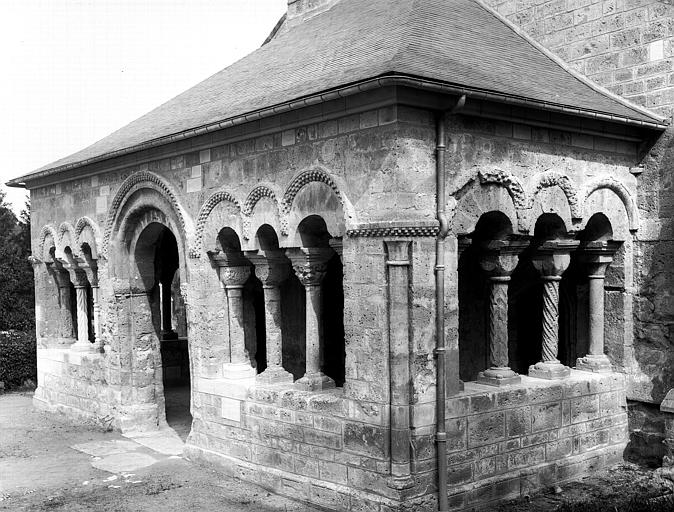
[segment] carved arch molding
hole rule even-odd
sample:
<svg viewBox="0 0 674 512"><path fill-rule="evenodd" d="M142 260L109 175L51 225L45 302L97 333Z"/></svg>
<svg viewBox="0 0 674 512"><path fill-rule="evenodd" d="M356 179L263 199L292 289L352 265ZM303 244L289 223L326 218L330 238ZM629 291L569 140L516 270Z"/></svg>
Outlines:
<svg viewBox="0 0 674 512"><path fill-rule="evenodd" d="M248 241L251 237L251 219L260 200L266 198L272 201L281 229L281 234L288 235L288 217L292 210L295 199L302 188L311 183L317 182L322 183L330 187L345 211L351 210L350 204L346 199L334 180L329 173L321 169L313 169L303 171L294 177L286 188L279 201L278 194L268 185L259 185L252 189L242 203L234 195L226 191L219 191L212 194L202 206L198 215L195 233L195 239L189 253L191 258L200 258L204 250L203 236L206 223L210 215L217 205L223 202L229 202L234 206L240 215L243 228L242 237Z"/></svg>
<svg viewBox="0 0 674 512"><path fill-rule="evenodd" d="M517 216L519 232L525 232L529 231L528 220L529 214L535 203L538 193L545 188L554 187L560 187L566 198L573 221L584 221L585 206L591 194L602 189L608 189L615 193L622 202L626 210L629 229L634 232L638 229L638 218L636 205L632 196L624 184L610 176L603 176L592 179L581 189L567 176L556 171L544 171L533 176L526 189L520 179L515 176L500 169L480 170L478 174L481 185L495 185L503 187L508 193L513 202Z"/></svg>

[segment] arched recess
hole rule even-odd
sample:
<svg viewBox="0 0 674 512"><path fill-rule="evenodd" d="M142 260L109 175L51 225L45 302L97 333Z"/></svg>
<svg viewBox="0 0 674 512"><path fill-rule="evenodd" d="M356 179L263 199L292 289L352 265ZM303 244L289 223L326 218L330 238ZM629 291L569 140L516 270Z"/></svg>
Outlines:
<svg viewBox="0 0 674 512"><path fill-rule="evenodd" d="M168 205L168 211L173 212L177 221L183 231L188 242L194 237L194 225L190 217L178 201L178 196L172 186L159 176L147 171L141 171L133 174L124 181L114 196L106 222L101 253L106 254L113 234L118 232L121 217L128 208L130 198L137 192L142 190L156 192Z"/></svg>
<svg viewBox="0 0 674 512"><path fill-rule="evenodd" d="M78 220L75 227L75 232L76 244L78 248L81 248L83 244L87 244L91 250L91 257L98 260L99 254L99 249L102 244L102 236L98 224L90 218L85 216Z"/></svg>
<svg viewBox="0 0 674 512"><path fill-rule="evenodd" d="M251 191L246 199L242 208L243 222L243 237L248 243L246 248L252 250L260 248L256 242L254 235L261 226L268 225L272 227L277 233L281 231L281 207L277 195L271 187L264 185L258 185Z"/></svg>
<svg viewBox="0 0 674 512"><path fill-rule="evenodd" d="M240 203L233 194L227 191L218 191L211 195L202 206L198 214L195 233L194 242L190 250L190 257L195 258L199 258L207 251L213 249L210 245L212 241L217 239L217 235L223 226L228 226L235 230L240 239L243 233L243 223L241 217L241 208Z"/></svg>
<svg viewBox="0 0 674 512"><path fill-rule="evenodd" d="M545 171L537 174L532 178L528 198L529 224L526 232L534 232L538 221L543 215L554 214L560 217L568 231L578 221L582 218L582 211L576 186L571 179L567 176L555 171Z"/></svg>
<svg viewBox="0 0 674 512"><path fill-rule="evenodd" d="M121 187L126 191L123 200L113 202L114 210L110 212L105 236L109 273L115 294L113 299L120 327L117 337L111 342L111 351L120 353L119 366L111 371L130 376L127 390L122 393L123 401L121 405L123 417L121 425L123 430L162 428L166 423L166 407L162 358L163 344L159 339L163 336L161 320L166 313L166 298L161 292L160 281L171 290L172 278L163 283L162 268L166 262L166 253L172 251L171 262L176 270L171 275L179 275L181 293L189 281L187 264L188 242L193 235L192 222L174 196L166 192L165 187L153 181L139 182L133 181L131 185ZM188 330L185 350L192 356Z"/></svg>
<svg viewBox="0 0 674 512"><path fill-rule="evenodd" d="M38 239L38 244L37 249L35 252L42 261L46 263L53 261L53 255L54 251L51 251L51 247L55 249L58 238L57 232L55 227L51 225L45 225L41 230Z"/></svg>
<svg viewBox="0 0 674 512"><path fill-rule="evenodd" d="M320 168L304 171L296 176L287 187L281 205L281 232L288 236L287 240L280 242L283 247L301 246L302 242L298 227L302 220L313 215L321 217L325 223L328 231L334 237L344 237L346 221L356 219L353 207L333 178L325 171Z"/></svg>
<svg viewBox="0 0 674 512"><path fill-rule="evenodd" d="M480 184L475 183L457 199L455 212L450 224L450 231L457 236L469 235L475 231L479 221L486 212L499 212L505 216L514 230L519 226L519 208L523 207L525 203L522 189L515 177L508 178L504 176L498 179L487 178L487 174L480 173Z"/></svg>
<svg viewBox="0 0 674 512"><path fill-rule="evenodd" d="M43 348L65 344L63 333L65 327L62 323L60 312L61 302L59 283L65 284L65 276L58 272L55 267L56 247L58 239L57 229L51 224L42 227L37 240L37 246L33 253L39 261L34 263L36 329L38 346Z"/></svg>
<svg viewBox="0 0 674 512"><path fill-rule="evenodd" d="M488 331L490 313L489 306L489 291L488 275L481 265L481 260L487 253L487 244L496 240L509 240L513 234L512 220L501 211L489 211L480 215L472 232L467 236L460 237L459 242L461 252L458 263L459 347L459 358L460 378L464 381L475 381L479 373L489 368L488 352L489 348Z"/></svg>
<svg viewBox="0 0 674 512"><path fill-rule="evenodd" d="M636 231L638 227L638 210L632 196L624 184L610 177L601 177L591 181L584 187L582 209L585 223L596 213L604 213L612 224L614 239L625 240L629 237L629 231Z"/></svg>
<svg viewBox="0 0 674 512"><path fill-rule="evenodd" d="M59 227L58 232L58 239L56 247L56 253L57 257L64 259L66 258L65 251L66 248L70 248L74 255L79 255L79 247L77 244L77 238L75 234L75 229L71 223L67 222L62 222Z"/></svg>

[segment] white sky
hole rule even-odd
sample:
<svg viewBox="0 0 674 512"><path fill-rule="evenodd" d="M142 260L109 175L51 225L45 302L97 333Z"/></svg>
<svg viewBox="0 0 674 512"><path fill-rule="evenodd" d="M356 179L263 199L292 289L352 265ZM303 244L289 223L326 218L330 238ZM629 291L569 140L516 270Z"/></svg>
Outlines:
<svg viewBox="0 0 674 512"><path fill-rule="evenodd" d="M0 0L0 69L4 70L0 79L0 183L18 212L24 205L25 191L5 187L4 182L72 153L98 140L249 53L260 46L286 9L287 0Z"/></svg>

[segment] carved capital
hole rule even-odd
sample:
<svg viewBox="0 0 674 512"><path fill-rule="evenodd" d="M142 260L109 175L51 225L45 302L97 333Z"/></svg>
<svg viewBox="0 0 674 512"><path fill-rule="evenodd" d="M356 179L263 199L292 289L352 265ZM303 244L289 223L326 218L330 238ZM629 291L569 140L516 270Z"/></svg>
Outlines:
<svg viewBox="0 0 674 512"><path fill-rule="evenodd" d="M516 268L519 256L528 246L529 242L525 240L492 240L481 243L482 254L480 260L481 268L487 273L490 278L508 278Z"/></svg>
<svg viewBox="0 0 674 512"><path fill-rule="evenodd" d="M405 266L410 265L409 248L411 241L409 240L384 240L387 252L387 265L392 266Z"/></svg>
<svg viewBox="0 0 674 512"><path fill-rule="evenodd" d="M601 279L605 278L606 270L613 260L613 256L620 246L620 242L610 241L593 241L582 244L582 260L586 263L588 270L588 277L592 279Z"/></svg>
<svg viewBox="0 0 674 512"><path fill-rule="evenodd" d="M83 269L79 267L77 260L73 256L68 260L56 258L61 270L65 271L69 277L70 282L76 287L85 287L88 283L86 274ZM60 287L62 286L61 282L58 282ZM63 286L67 286L66 282Z"/></svg>
<svg viewBox="0 0 674 512"><path fill-rule="evenodd" d="M269 250L251 251L245 253L247 258L254 265L255 273L257 277L265 287L273 287L277 286L287 278L289 274L289 263L282 250Z"/></svg>
<svg viewBox="0 0 674 512"><path fill-rule="evenodd" d="M224 266L219 268L219 277L221 282L225 288L242 288L250 276L251 268L250 266Z"/></svg>
<svg viewBox="0 0 674 512"><path fill-rule="evenodd" d="M532 258L532 263L544 279L553 280L559 280L566 269L567 269L570 262L570 253L577 248L579 242L575 240L551 240L545 242L537 248Z"/></svg>
<svg viewBox="0 0 674 512"><path fill-rule="evenodd" d="M327 248L315 248L305 248L291 249L286 252L292 263L293 269L301 283L305 286L316 286L320 284L327 270L327 264L329 260L335 253L333 249Z"/></svg>

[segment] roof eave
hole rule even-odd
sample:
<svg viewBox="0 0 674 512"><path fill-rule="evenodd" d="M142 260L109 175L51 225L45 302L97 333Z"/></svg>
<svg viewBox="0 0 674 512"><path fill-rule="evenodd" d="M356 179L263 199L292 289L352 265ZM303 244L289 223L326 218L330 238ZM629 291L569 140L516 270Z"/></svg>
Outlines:
<svg viewBox="0 0 674 512"><path fill-rule="evenodd" d="M446 83L425 78L399 74L387 74L289 101L205 125L169 135L72 163L27 174L6 182L7 187L26 188L28 182L105 160L179 141L297 109L383 87L404 86L448 94L463 95L473 99L494 101L514 105L579 116L637 127L662 131L668 127L668 123L665 119L657 118L651 112L643 113L654 120L648 121L537 100L492 91L482 90Z"/></svg>

